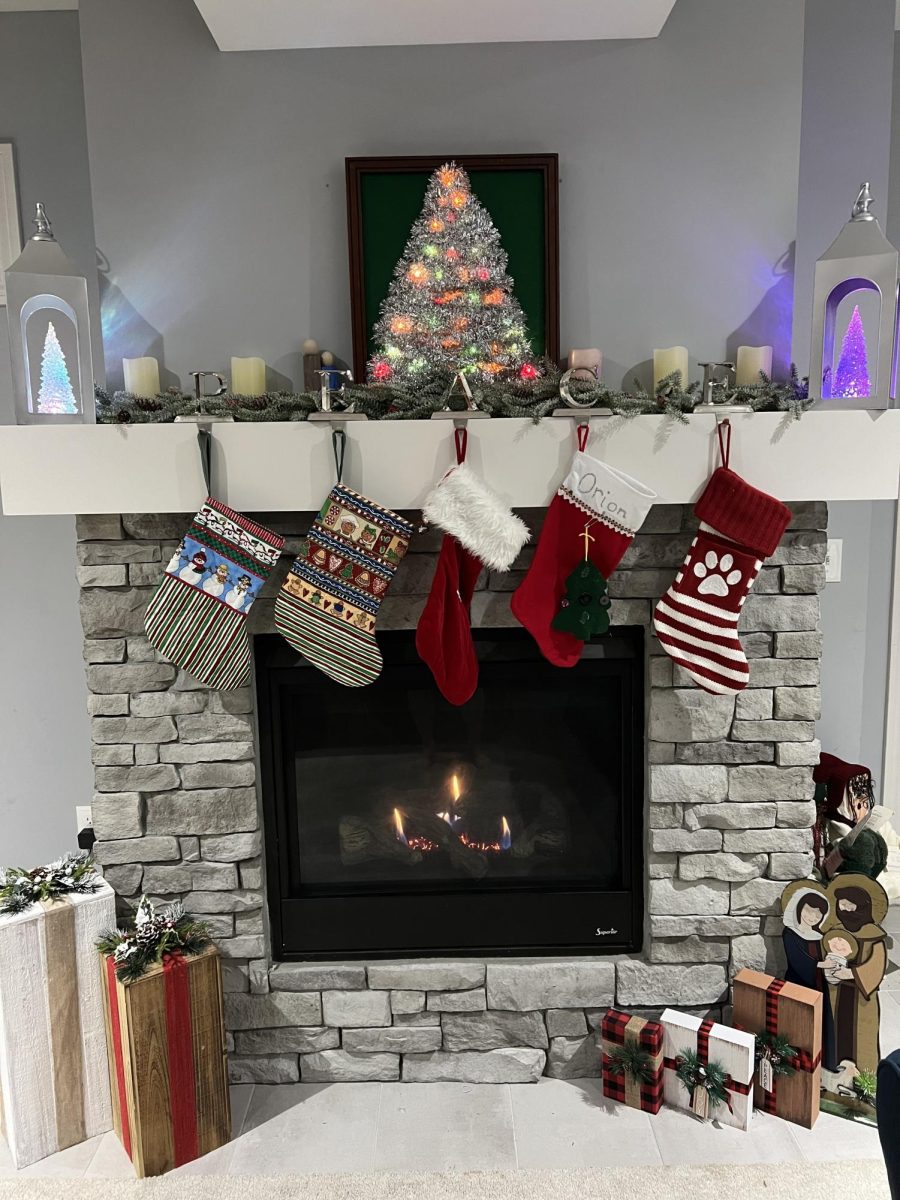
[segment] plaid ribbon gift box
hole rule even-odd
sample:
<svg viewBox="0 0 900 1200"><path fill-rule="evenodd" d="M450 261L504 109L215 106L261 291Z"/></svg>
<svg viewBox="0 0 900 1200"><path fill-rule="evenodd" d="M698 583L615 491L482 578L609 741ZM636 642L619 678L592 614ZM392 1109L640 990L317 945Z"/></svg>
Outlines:
<svg viewBox="0 0 900 1200"><path fill-rule="evenodd" d="M664 1100L668 1105L697 1112L721 1123L749 1131L753 1108L752 1086L755 1054L755 1038L751 1034L672 1009L666 1009L660 1018L664 1031ZM723 1073L725 1101L716 1105L709 1102L706 1095L700 1096L701 1088L687 1089L679 1075L679 1069L688 1054L695 1057L703 1070L714 1065ZM703 1099L702 1108L697 1100Z"/></svg>
<svg viewBox="0 0 900 1200"><path fill-rule="evenodd" d="M659 1023L609 1008L601 1023L603 1092L606 1097L653 1114L658 1113L663 1101L663 1026Z"/></svg>
<svg viewBox="0 0 900 1200"><path fill-rule="evenodd" d="M757 1047L758 1060L754 1080L755 1107L811 1129L819 1116L820 1099L823 997L820 992L744 968L735 977L733 983L733 1022L735 1027L758 1036Z"/></svg>

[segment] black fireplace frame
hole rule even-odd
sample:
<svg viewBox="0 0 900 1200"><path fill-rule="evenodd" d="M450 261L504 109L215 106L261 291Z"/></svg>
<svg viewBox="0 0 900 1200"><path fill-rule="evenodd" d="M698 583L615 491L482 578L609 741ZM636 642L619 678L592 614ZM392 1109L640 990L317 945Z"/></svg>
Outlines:
<svg viewBox="0 0 900 1200"><path fill-rule="evenodd" d="M641 951L644 932L645 685L646 663L643 626L618 627L585 647L585 656L602 659L628 656L637 662L630 684L628 721L623 722L623 739L629 739L634 747L622 802L622 835L629 849L623 861L625 890L613 891L582 887L566 890L516 889L517 917L533 936L527 942L510 945L500 931L509 929L507 892L486 893L478 890L453 894L454 913L463 921L477 923L485 932L485 946L433 945L428 940L441 904L447 902L447 891L414 894L374 888L365 903L372 920L361 930L355 947L330 948L324 935L341 904L359 906L360 896L291 896L291 839L297 837L293 812L284 795L283 772L275 766L284 757L276 691L283 674L300 669L315 670L279 636L262 634L254 639L265 862L272 958L277 961L407 958L428 957L601 955ZM416 919L423 932L419 945L387 947L369 935L373 930L395 927L400 905L408 928L411 902L418 906ZM597 895L596 923L587 928L584 917L585 896ZM475 629L474 637L504 638L523 631ZM579 928L581 935L563 943L555 933L560 927ZM401 633L390 631L378 636L384 650Z"/></svg>

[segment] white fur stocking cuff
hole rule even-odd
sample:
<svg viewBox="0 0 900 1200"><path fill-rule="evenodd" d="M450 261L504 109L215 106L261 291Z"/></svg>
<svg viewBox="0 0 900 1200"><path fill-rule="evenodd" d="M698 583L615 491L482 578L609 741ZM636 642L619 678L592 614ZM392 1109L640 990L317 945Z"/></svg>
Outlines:
<svg viewBox="0 0 900 1200"><path fill-rule="evenodd" d="M527 526L490 487L464 463L449 471L428 496L423 506L423 515L426 520L456 538L459 543L488 567L500 571L507 571L530 536Z"/></svg>

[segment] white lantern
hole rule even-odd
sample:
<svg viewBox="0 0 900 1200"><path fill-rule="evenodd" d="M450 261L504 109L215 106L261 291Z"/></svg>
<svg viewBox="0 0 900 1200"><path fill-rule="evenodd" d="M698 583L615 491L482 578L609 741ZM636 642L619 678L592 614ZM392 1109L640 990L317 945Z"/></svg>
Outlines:
<svg viewBox="0 0 900 1200"><path fill-rule="evenodd" d="M886 238L870 209L872 198L867 182L861 187L848 222L816 265L813 302L813 324L810 366L810 398L837 401L842 407L887 408L896 393L895 347L898 306L898 252Z"/></svg>
<svg viewBox="0 0 900 1200"><path fill-rule="evenodd" d="M69 424L95 421L90 322L86 279L60 249L41 203L36 204L35 231L19 258L5 271L12 372L17 421L21 424Z"/></svg>

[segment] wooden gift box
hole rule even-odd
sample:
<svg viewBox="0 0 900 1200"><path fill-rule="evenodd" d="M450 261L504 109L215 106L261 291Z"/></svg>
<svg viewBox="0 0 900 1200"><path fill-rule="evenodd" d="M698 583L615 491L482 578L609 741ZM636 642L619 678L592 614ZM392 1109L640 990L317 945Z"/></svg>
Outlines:
<svg viewBox="0 0 900 1200"><path fill-rule="evenodd" d="M220 959L218 951L212 947L195 956L172 955L135 981L124 983L116 977L113 958L101 956L109 1070L112 1093L113 1126L140 1177L157 1175L191 1161L229 1142L231 1126Z"/></svg>
<svg viewBox="0 0 900 1200"><path fill-rule="evenodd" d="M763 973L743 968L733 980L733 1025L752 1034L776 1034L785 1038L800 1054L792 1061L796 1069L791 1076L773 1077L771 1091L762 1087L761 1072L757 1070L754 1080L755 1107L811 1129L819 1116L820 1102L822 1026L822 994L806 987L776 979Z"/></svg>
<svg viewBox="0 0 900 1200"><path fill-rule="evenodd" d="M692 1109L692 1097L677 1076L678 1059L685 1049L698 1053L702 1063L718 1062L727 1073L728 1104L721 1104L709 1112L710 1118L740 1129L749 1130L753 1109L752 1085L755 1060L755 1037L751 1034L672 1009L666 1009L660 1018L664 1029L664 1099L666 1104L688 1110Z"/></svg>
<svg viewBox="0 0 900 1200"><path fill-rule="evenodd" d="M658 1113L663 1101L663 1029L660 1023L609 1008L601 1023L603 1084L603 1092L606 1097L653 1114ZM625 1045L638 1046L647 1053L653 1076L651 1081L638 1081L625 1071L615 1072L612 1056L617 1048Z"/></svg>
<svg viewBox="0 0 900 1200"><path fill-rule="evenodd" d="M60 900L36 903L20 914L0 916L0 1130L7 1140L15 1167L20 1168L112 1128L109 1082L103 1048L105 1041L101 979L97 970L95 942L103 931L116 926L115 894L100 878L94 893L74 893Z"/></svg>

